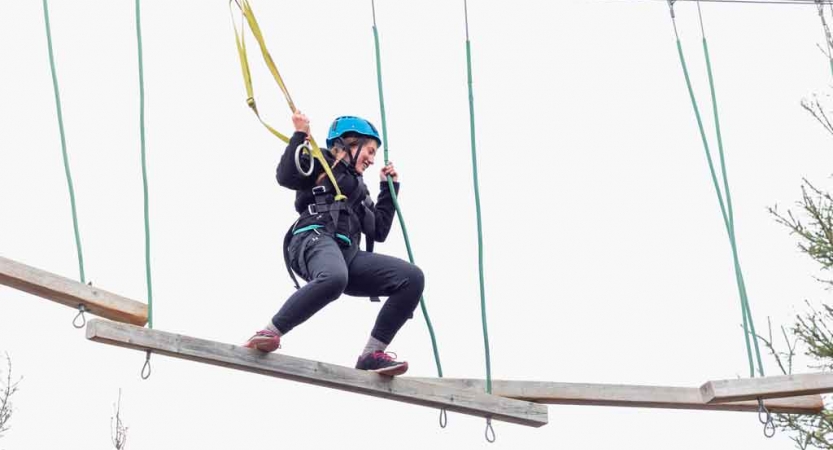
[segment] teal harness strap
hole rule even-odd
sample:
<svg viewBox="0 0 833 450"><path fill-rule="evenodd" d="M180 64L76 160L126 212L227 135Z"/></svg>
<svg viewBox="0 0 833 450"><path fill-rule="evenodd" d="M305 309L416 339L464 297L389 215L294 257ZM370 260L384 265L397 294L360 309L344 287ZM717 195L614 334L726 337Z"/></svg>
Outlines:
<svg viewBox="0 0 833 450"><path fill-rule="evenodd" d="M322 228L326 228L322 225L313 224L293 231L292 235L296 235L305 232L316 230ZM349 237L344 235L340 233L336 233L335 236L345 242L349 245L352 245L352 241Z"/></svg>

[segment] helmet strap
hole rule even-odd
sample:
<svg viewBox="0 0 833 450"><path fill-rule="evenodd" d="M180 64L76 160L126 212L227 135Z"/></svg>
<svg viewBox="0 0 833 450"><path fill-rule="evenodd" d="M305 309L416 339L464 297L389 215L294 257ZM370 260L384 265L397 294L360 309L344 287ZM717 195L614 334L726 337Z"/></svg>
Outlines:
<svg viewBox="0 0 833 450"><path fill-rule="evenodd" d="M352 163L353 168L356 168L358 161L365 143L365 139L363 138L359 140L356 151L355 156L351 155Z"/></svg>

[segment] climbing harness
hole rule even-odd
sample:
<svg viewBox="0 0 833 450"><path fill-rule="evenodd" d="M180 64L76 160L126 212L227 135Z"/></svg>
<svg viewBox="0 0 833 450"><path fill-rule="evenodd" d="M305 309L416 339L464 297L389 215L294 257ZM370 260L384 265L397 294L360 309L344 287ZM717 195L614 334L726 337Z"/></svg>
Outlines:
<svg viewBox="0 0 833 450"><path fill-rule="evenodd" d="M368 253L373 251L375 236L375 215L372 201L367 187L360 176L352 172L352 167L347 166L344 173L340 174L336 179L341 181L346 176L353 176L356 187L351 196L344 201L335 201L335 193L324 184L316 185L311 189L313 200L302 213L285 234L283 244L283 253L286 269L296 289L300 289L300 285L291 266L289 251L290 240L296 235L312 231L319 235L322 229L340 245L347 248L351 248L353 244L351 237L337 232L341 214L354 215L361 211L360 231L367 237L365 246ZM324 225L317 223L297 228L298 224L313 217L316 222L324 222ZM352 234L351 222L348 218L348 234ZM381 300L376 296L372 296L370 301L377 302ZM349 254L348 259L352 259L353 250Z"/></svg>

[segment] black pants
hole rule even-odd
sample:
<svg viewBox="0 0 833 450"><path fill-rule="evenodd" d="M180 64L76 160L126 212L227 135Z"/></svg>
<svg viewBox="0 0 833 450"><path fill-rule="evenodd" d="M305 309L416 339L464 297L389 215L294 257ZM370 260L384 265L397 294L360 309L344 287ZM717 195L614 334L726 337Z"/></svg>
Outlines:
<svg viewBox="0 0 833 450"><path fill-rule="evenodd" d="M359 297L388 296L378 315L371 336L380 341L389 344L399 330L412 315L419 302L424 286L424 275L417 266L397 258L340 246L332 237L316 230L302 233L293 237L288 248L292 268L308 282L288 299L271 321L284 334L305 321L343 293Z"/></svg>

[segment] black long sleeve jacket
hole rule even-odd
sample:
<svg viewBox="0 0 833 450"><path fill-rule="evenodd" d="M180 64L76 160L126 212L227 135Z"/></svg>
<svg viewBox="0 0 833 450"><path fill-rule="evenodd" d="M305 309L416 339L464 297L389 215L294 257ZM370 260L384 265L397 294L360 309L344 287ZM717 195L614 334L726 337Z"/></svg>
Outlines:
<svg viewBox="0 0 833 450"><path fill-rule="evenodd" d="M333 166L334 159L329 151L321 149L332 168L332 172L343 194L347 196L352 208L341 213L335 231L348 237L355 243L361 242L362 221L369 212L374 216L374 235L367 238L382 243L389 234L395 213L395 207L386 182L381 182L379 195L375 204L371 201L364 201L370 196L362 180L362 176L346 163L342 162ZM327 176L320 176L324 171L319 161L315 161L314 170L310 176L305 176L299 172L295 164L295 150L308 136L302 132L294 132L278 164L276 174L277 181L282 186L296 191L295 209L301 215L294 229L298 229L311 225L319 225L326 226L331 220L329 213L309 214L308 205L316 203L312 190L321 177L320 185L324 185L330 193L336 192ZM309 155L302 155L301 163L305 168L311 163ZM399 183L394 182L394 189L398 195Z"/></svg>

